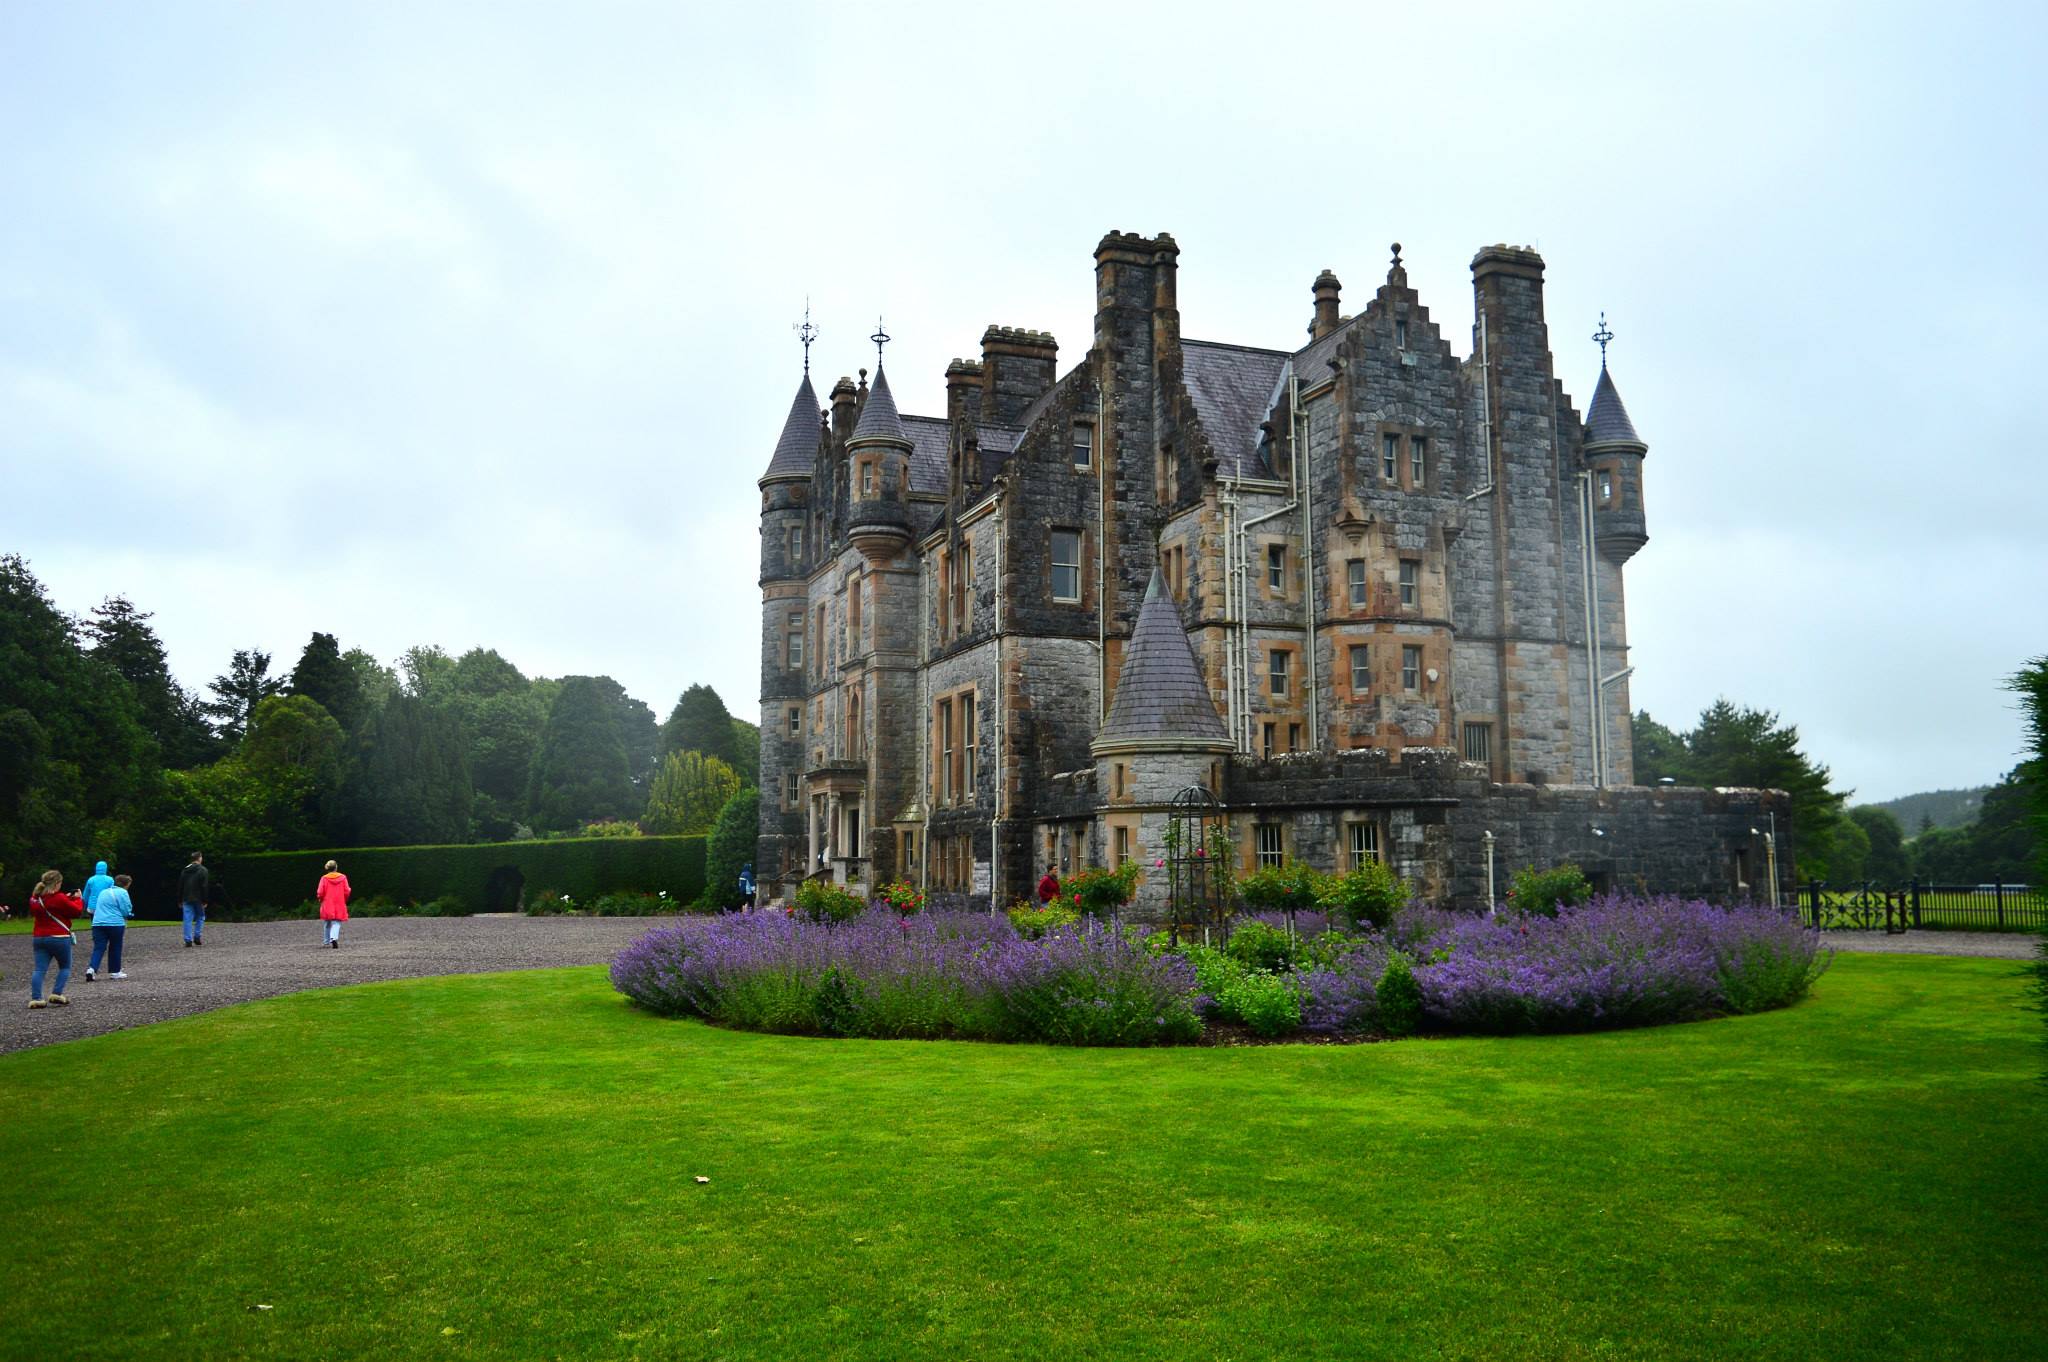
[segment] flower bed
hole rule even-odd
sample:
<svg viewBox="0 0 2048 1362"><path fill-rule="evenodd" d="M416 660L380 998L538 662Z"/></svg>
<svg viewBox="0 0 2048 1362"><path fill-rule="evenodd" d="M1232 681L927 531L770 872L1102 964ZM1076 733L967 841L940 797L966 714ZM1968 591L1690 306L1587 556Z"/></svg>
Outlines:
<svg viewBox="0 0 2048 1362"><path fill-rule="evenodd" d="M630 946L611 966L614 987L651 1011L776 1032L883 1037L953 1037L1091 1045L1145 1045L1199 1040L1205 1018L1264 1036L1362 1037L1423 1031L1552 1032L1660 1024L1783 1006L1802 998L1828 962L1815 934L1784 913L1676 900L1609 898L1544 916L1479 917L1424 909L1403 909L1384 930L1334 931L1318 916L1246 918L1221 949L1145 937L1086 918L1026 937L1006 917L952 912L868 912L844 921L771 913L733 914L656 930Z"/></svg>

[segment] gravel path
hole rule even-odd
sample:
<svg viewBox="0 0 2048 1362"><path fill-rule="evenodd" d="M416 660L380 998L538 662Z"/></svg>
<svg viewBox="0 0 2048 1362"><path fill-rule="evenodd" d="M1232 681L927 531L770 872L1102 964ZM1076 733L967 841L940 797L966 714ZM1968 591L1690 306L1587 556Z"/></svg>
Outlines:
<svg viewBox="0 0 2048 1362"><path fill-rule="evenodd" d="M1823 932L1823 940L1828 945L1843 952L1951 955L2030 960L2035 952L2037 937L2028 933L2006 933L1918 930L1890 936L1881 931Z"/></svg>
<svg viewBox="0 0 2048 1362"><path fill-rule="evenodd" d="M620 948L650 929L675 919L481 916L469 918L358 918L347 923L338 951L320 946L321 924L311 920L249 924L209 923L201 947L185 948L177 926L154 926L128 931L123 954L128 980L83 981L92 948L89 929L78 935L68 1007L26 1008L31 948L29 936L0 936L0 1053L204 1012L234 1003L322 987L423 976L607 963Z"/></svg>

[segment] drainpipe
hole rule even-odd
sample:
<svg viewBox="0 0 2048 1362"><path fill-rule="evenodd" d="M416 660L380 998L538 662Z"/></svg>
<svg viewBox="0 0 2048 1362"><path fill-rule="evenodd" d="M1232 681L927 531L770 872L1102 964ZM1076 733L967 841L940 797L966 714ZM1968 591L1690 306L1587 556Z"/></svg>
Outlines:
<svg viewBox="0 0 2048 1362"><path fill-rule="evenodd" d="M993 516L995 541L995 588L994 615L996 677L995 713L996 728L992 770L995 786L995 814L991 829L990 914L996 911L1001 862L1000 831L1006 816L1006 791L1004 743L1005 690L1004 645L1005 639L1003 603L1007 588L1004 574L1005 552L1003 509L1008 487L999 482L996 506ZM978 745L981 733L977 723L975 736Z"/></svg>
<svg viewBox="0 0 2048 1362"><path fill-rule="evenodd" d="M931 852L929 840L932 813L928 726L931 718L929 665L931 660L929 619L932 613L931 576L928 557L921 554L919 558L920 592L922 604L919 627L919 649L920 653L918 742L920 803L924 816L920 837L919 885L928 895Z"/></svg>
<svg viewBox="0 0 2048 1362"><path fill-rule="evenodd" d="M1106 351L1099 365L1097 402L1096 455L1098 482L1098 593L1097 604L1098 626L1098 730L1107 717L1109 705L1106 670L1107 598L1107 576L1108 432L1106 425L1106 374L1109 367Z"/></svg>
<svg viewBox="0 0 2048 1362"><path fill-rule="evenodd" d="M1320 751L1322 746L1319 718L1319 707L1316 622L1315 561L1312 486L1309 464L1308 420L1299 403L1299 376L1290 378L1290 444L1301 491L1302 520L1301 561L1305 622L1305 660L1306 710L1312 751Z"/></svg>
<svg viewBox="0 0 2048 1362"><path fill-rule="evenodd" d="M1585 577L1583 597L1587 640L1587 667L1592 776L1595 789L1604 787L1604 736L1601 732L1599 658L1595 611L1596 589L1593 584L1594 558L1591 529L1592 499L1592 473L1582 470L1576 475L1580 493L1582 567Z"/></svg>

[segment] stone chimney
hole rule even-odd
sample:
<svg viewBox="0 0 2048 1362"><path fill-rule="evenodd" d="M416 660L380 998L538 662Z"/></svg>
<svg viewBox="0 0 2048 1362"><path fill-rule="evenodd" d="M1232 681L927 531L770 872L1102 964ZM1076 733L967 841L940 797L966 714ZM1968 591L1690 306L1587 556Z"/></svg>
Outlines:
<svg viewBox="0 0 2048 1362"><path fill-rule="evenodd" d="M1332 271L1326 268L1315 279L1312 287L1314 302L1313 318L1308 330L1311 339L1319 339L1333 332L1340 324L1339 306L1341 283Z"/></svg>
<svg viewBox="0 0 2048 1362"><path fill-rule="evenodd" d="M970 425L978 422L982 403L984 376L984 368L981 363L955 358L949 364L945 372L947 399L947 416L950 423L965 419Z"/></svg>
<svg viewBox="0 0 2048 1362"><path fill-rule="evenodd" d="M1048 332L990 325L983 335L981 418L995 425L1014 426L1027 408L1052 387L1057 375L1057 343Z"/></svg>

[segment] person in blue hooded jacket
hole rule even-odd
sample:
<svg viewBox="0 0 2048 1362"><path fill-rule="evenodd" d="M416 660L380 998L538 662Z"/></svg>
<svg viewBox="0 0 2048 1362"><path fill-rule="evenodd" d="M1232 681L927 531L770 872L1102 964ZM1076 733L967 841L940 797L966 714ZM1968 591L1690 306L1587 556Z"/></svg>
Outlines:
<svg viewBox="0 0 2048 1362"><path fill-rule="evenodd" d="M99 893L115 884L108 872L108 863L102 859L96 863L95 873L86 880L81 890L81 896L87 913L93 913Z"/></svg>
<svg viewBox="0 0 2048 1362"><path fill-rule="evenodd" d="M86 982L93 982L104 958L111 969L109 979L127 980L122 961L127 920L135 914L128 888L132 879L124 874L112 878L93 900L92 915L93 953L85 976Z"/></svg>

